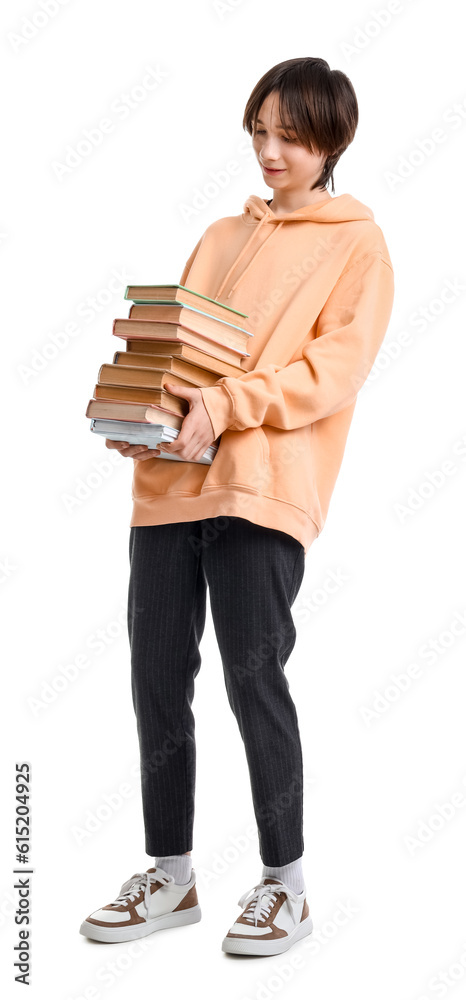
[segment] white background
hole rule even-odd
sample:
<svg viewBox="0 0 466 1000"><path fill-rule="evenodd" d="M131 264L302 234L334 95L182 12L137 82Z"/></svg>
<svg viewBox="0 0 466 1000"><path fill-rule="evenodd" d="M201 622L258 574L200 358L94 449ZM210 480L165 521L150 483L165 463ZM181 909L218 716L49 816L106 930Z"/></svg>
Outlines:
<svg viewBox="0 0 466 1000"><path fill-rule="evenodd" d="M14 982L14 764L21 759L32 762L32 995L61 999L165 994L215 996L250 1000L309 995L331 1000L353 986L361 999L461 997L466 979L464 668L465 634L457 615L466 615L464 501L466 422L464 411L465 322L464 183L466 116L463 9L459 2L306 3L253 0L165 4L79 0L51 6L12 0L1 5L2 179L1 231L3 383L4 420L1 606L4 617L2 798L3 830L0 911L3 980L8 997L20 989ZM196 242L213 219L240 213L248 195L271 196L241 126L244 105L259 76L280 60L317 55L348 74L359 98L360 122L355 139L335 169L335 195L348 192L371 207L387 241L395 273L396 299L387 336L371 376L361 390L326 525L307 555L305 577L293 610L299 635L286 669L299 717L305 764L305 877L314 933L279 958L237 959L221 953L221 940L240 911L236 902L262 875L241 735L227 701L210 613L202 642L203 666L196 681L197 787L193 857L203 918L199 924L150 935L144 949L93 944L77 933L81 922L93 909L113 900L125 878L154 864L145 853L125 621L132 461L123 459L101 478L91 475L110 455L83 415L101 364L113 358L112 319L127 315L126 283L176 282ZM57 176L68 150L109 116L114 128L71 170ZM116 109L123 95L143 86L150 68L165 76L122 118ZM203 209L192 210L197 194L234 160L237 168L224 188L208 190ZM85 653L87 665L57 693L64 670ZM346 579L332 595L324 588L334 572ZM343 903L354 911L344 924L333 922ZM123 275L118 292L106 293L114 273ZM73 322L80 330L68 342L59 336ZM408 675L408 690L400 691L392 677ZM97 630L104 630L105 651L94 648ZM429 660L421 651L435 641L438 652ZM438 813L454 797L447 819ZM379 705L368 722L362 711ZM88 298L99 307L83 314Z"/></svg>

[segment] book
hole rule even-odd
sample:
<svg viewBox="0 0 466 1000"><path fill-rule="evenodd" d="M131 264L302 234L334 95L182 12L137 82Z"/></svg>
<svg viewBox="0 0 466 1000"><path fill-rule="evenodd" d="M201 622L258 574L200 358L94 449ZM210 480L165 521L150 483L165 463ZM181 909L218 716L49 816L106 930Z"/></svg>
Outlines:
<svg viewBox="0 0 466 1000"><path fill-rule="evenodd" d="M204 339L180 327L172 328L176 331L176 339L167 340L157 339L143 339L133 340L125 337L126 343L126 350L130 352L175 355L180 353L179 348L184 348L181 356L188 358L199 358L198 362L211 370L217 370L219 361L222 365L228 365L230 370L225 372L221 370L221 374L239 375L245 370L241 365L242 357L239 352L234 351L230 348ZM251 356L242 351L243 356ZM196 355L187 352L197 351ZM175 336L171 329L170 336Z"/></svg>
<svg viewBox="0 0 466 1000"><path fill-rule="evenodd" d="M142 424L135 421L115 420L96 418L91 418L90 428L92 432L100 434L109 440L126 441L130 444L145 444L150 448L154 448L160 443L175 440L180 431L161 423ZM214 443L208 447L203 456L196 461L201 464L211 464L219 447ZM187 461L182 459L175 453L163 452L163 458L180 461Z"/></svg>
<svg viewBox="0 0 466 1000"><path fill-rule="evenodd" d="M171 324L201 335L209 339L234 348L240 352L246 351L249 339L253 334L241 327L220 320L192 307L173 303L166 304L140 305L133 305L130 309L128 318L114 319L114 328L131 335L131 328L140 332L133 334L142 337L159 336L159 331L155 328L161 324ZM144 333L144 326L148 327Z"/></svg>
<svg viewBox="0 0 466 1000"><path fill-rule="evenodd" d="M121 401L91 398L89 402L85 413L86 417L133 421L146 424L155 422L147 420L146 413L149 408L147 403L133 403L126 401ZM183 416L156 404L159 415L159 421L178 430L182 427ZM152 412L156 415L156 409Z"/></svg>
<svg viewBox="0 0 466 1000"><path fill-rule="evenodd" d="M161 368L151 368L138 366L110 364L102 364L98 374L98 382L109 387L113 386L126 387L131 392L133 387L163 389L167 382L175 382L181 386L194 387L199 387L194 377L188 379L183 376L173 374ZM215 384L215 376L211 376L213 380L210 384Z"/></svg>
<svg viewBox="0 0 466 1000"><path fill-rule="evenodd" d="M220 377L227 374L232 375L232 371L218 371L219 367L229 367L220 362L216 365L217 371L209 370L198 365L191 363L182 357L174 357L170 355L140 353L125 351L116 351L113 357L112 369L116 366L145 368L151 371L167 371L173 380L174 375L189 380L199 386L213 386Z"/></svg>
<svg viewBox="0 0 466 1000"><path fill-rule="evenodd" d="M111 385L98 382L94 388L94 398L139 403L154 403L162 405L183 416L189 412L189 402L183 398L157 388L153 388L122 385Z"/></svg>
<svg viewBox="0 0 466 1000"><path fill-rule="evenodd" d="M135 285L127 286L124 298L138 304L164 302L176 302L196 306L202 309L205 302L204 309L217 318L228 320L228 315L232 317L231 322L235 322L234 317L247 318L247 315L214 299L192 290L181 284L165 285Z"/></svg>

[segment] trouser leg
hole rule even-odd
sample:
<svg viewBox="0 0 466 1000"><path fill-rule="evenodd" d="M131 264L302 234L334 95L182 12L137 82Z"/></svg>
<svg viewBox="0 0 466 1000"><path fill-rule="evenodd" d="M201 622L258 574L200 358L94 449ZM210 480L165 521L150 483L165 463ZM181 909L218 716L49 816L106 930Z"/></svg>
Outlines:
<svg viewBox="0 0 466 1000"><path fill-rule="evenodd" d="M206 606L206 583L198 547L193 542L199 530L200 521L131 527L129 543L130 571L128 594L128 630L131 654L131 686L140 750L141 784L146 853L154 857L185 853L192 850L196 767L195 744L195 725L192 707L195 679L201 664L199 645L204 630Z"/></svg>
<svg viewBox="0 0 466 1000"><path fill-rule="evenodd" d="M202 521L204 536L212 539L203 549L203 559L208 586L213 620L222 661L228 700L237 720L246 753L262 861L267 866L288 864L301 856L304 848L303 831L303 761L297 714L284 669L295 643L296 632L290 609L299 591L305 568L305 550L298 541L286 533L254 524L242 518L221 517Z"/></svg>

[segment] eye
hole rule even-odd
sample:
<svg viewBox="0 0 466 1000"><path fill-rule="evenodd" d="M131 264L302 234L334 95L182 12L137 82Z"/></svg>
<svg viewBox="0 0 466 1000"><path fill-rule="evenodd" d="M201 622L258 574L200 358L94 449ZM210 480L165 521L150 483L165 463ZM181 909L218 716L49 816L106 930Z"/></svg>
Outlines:
<svg viewBox="0 0 466 1000"><path fill-rule="evenodd" d="M299 141L295 138L287 137L286 136L282 136L283 140L288 143L292 142L293 143ZM256 135L261 134L265 134L265 130L256 129L254 133Z"/></svg>

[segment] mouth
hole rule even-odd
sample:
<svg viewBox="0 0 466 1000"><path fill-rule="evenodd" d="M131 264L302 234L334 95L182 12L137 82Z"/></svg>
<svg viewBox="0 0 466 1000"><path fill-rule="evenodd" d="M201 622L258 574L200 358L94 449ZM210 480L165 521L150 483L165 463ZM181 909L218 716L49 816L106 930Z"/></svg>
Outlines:
<svg viewBox="0 0 466 1000"><path fill-rule="evenodd" d="M264 171L268 174L273 175L277 175L282 173L285 172L284 169L276 170L278 169L270 169L261 164L262 167Z"/></svg>

